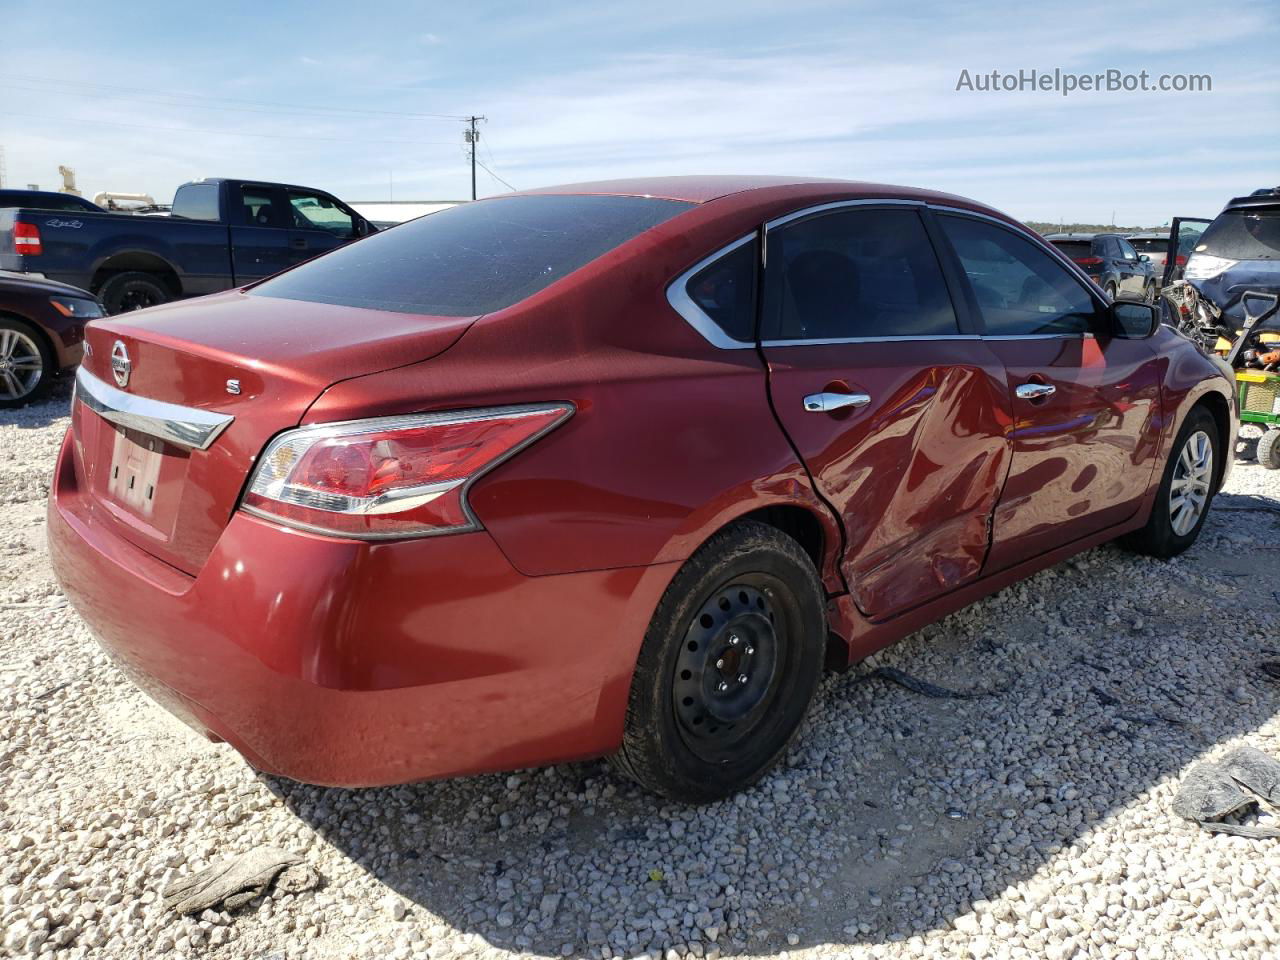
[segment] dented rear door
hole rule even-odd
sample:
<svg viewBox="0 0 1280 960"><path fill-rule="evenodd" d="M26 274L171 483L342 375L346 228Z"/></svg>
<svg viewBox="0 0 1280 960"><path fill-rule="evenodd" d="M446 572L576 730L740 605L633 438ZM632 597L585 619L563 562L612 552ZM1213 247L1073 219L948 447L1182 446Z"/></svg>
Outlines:
<svg viewBox="0 0 1280 960"><path fill-rule="evenodd" d="M778 220L768 226L761 337L774 409L819 489L842 520L845 542L842 570L856 604L865 615L880 619L917 605L978 578L989 548L991 518L1008 468L1010 408L1004 368L980 338L962 329L918 209L914 205L852 203Z"/></svg>

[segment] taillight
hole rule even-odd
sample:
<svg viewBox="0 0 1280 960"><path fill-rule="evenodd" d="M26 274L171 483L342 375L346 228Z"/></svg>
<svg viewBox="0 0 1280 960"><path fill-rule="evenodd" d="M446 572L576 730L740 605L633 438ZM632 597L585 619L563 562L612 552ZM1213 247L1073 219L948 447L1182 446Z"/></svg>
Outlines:
<svg viewBox="0 0 1280 960"><path fill-rule="evenodd" d="M570 404L555 404L484 409L442 414L412 415L300 428L283 433L268 444L255 471L242 504L246 511L293 526L324 533L361 538L409 537L476 530L479 526L467 503L466 492L472 481L559 425L574 412Z"/></svg>
<svg viewBox="0 0 1280 960"><path fill-rule="evenodd" d="M37 255L42 254L42 244L38 227L34 224L22 222L16 222L13 227L13 241L16 254Z"/></svg>
<svg viewBox="0 0 1280 960"><path fill-rule="evenodd" d="M1187 260L1187 256L1182 254L1178 254L1175 258L1175 262L1176 266L1185 266Z"/></svg>
<svg viewBox="0 0 1280 960"><path fill-rule="evenodd" d="M1075 263L1082 266L1097 266L1103 264L1103 259L1099 257L1092 257L1074 258Z"/></svg>

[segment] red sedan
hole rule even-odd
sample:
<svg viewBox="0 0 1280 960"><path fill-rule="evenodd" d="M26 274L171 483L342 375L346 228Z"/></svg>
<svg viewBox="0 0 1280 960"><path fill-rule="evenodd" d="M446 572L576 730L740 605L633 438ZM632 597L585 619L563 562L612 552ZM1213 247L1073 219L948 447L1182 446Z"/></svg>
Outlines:
<svg viewBox="0 0 1280 960"><path fill-rule="evenodd" d="M773 765L802 722L824 665L844 666L964 605L1079 551L1122 536L1134 549L1166 558L1192 545L1227 469L1236 431L1230 373L1134 302L1110 303L1070 261L1006 215L953 195L873 184L764 178L668 178L553 188L463 205L367 238L247 288L94 322L48 509L51 556L64 590L107 649L161 703L268 772L328 785L388 784L612 754L620 770L669 797L704 801L743 788Z"/></svg>

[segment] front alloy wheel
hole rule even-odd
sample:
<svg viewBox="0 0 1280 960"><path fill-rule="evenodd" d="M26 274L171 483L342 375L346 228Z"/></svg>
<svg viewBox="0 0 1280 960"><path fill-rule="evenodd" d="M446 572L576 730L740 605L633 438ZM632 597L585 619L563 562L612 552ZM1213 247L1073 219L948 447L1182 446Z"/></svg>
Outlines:
<svg viewBox="0 0 1280 960"><path fill-rule="evenodd" d="M1146 526L1123 537L1121 543L1131 550L1161 558L1170 558L1188 549L1195 541L1206 520L1215 490L1220 437L1217 421L1205 406L1197 406L1189 412L1177 435L1163 473L1158 493Z"/></svg>
<svg viewBox="0 0 1280 960"><path fill-rule="evenodd" d="M1181 537L1187 535L1198 523L1207 506L1213 477L1214 455L1212 440L1204 430L1197 430L1186 440L1178 457L1169 491L1170 522L1175 534Z"/></svg>

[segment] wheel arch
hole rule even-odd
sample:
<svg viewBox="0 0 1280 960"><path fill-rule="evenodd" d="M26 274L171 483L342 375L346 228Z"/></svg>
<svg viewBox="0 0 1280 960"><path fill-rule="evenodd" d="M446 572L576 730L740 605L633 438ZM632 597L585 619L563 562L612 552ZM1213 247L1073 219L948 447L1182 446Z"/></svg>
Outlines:
<svg viewBox="0 0 1280 960"><path fill-rule="evenodd" d="M165 258L155 253L143 250L127 250L111 254L98 264L94 271L90 284L91 291L97 294L110 277L120 273L137 271L153 275L160 279L175 297L182 295L182 281L176 268Z"/></svg>
<svg viewBox="0 0 1280 960"><path fill-rule="evenodd" d="M20 323L29 329L47 351L54 364L53 374L57 372L57 368L59 353L56 346L43 326L33 320L10 309L0 310L0 321L12 321Z"/></svg>
<svg viewBox="0 0 1280 960"><path fill-rule="evenodd" d="M747 521L756 521L774 528L795 540L814 564L824 591L829 597L833 583L840 583L839 558L836 554L842 542L839 531L829 514L812 505L789 502L779 502L752 509L735 516L705 535L704 543L732 524ZM830 628L830 606L828 605L828 628L826 638L825 669L838 672L845 670L850 664L848 641Z"/></svg>

